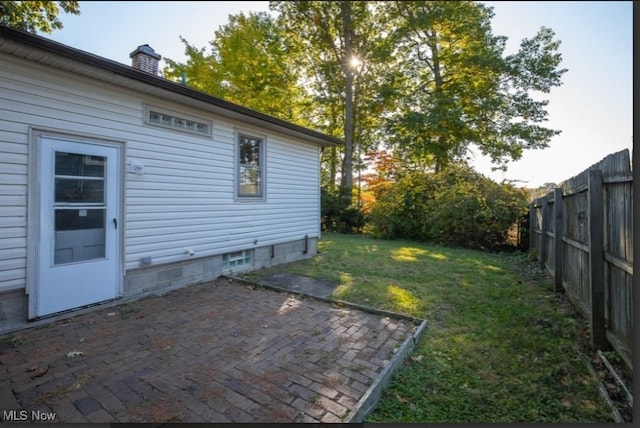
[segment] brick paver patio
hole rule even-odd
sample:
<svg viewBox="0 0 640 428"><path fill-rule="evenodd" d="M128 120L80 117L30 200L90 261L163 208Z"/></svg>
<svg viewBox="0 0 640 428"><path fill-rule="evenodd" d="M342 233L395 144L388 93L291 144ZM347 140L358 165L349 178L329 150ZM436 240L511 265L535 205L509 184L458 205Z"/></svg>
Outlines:
<svg viewBox="0 0 640 428"><path fill-rule="evenodd" d="M0 420L50 418L59 422L344 422L405 341L412 336L416 328L413 321L239 283L221 277L215 282L197 285L123 304L96 308L71 317L3 336L0 345Z"/></svg>

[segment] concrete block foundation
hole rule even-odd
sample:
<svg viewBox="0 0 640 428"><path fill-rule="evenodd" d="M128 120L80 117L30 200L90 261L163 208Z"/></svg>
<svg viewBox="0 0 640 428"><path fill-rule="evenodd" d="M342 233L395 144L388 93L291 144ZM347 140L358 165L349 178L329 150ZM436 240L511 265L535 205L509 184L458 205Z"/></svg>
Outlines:
<svg viewBox="0 0 640 428"><path fill-rule="evenodd" d="M127 271L125 276L122 298L128 300L213 280L224 274L232 275L292 262L315 256L317 252L318 237L305 237L299 240L247 249L252 252L251 262L244 265L225 270L223 264L223 254L211 256L190 258L179 262L155 265L151 264ZM29 327L34 323L28 321L28 297L23 289L0 293L0 334ZM56 314L45 318L55 320ZM65 311L65 315L70 312Z"/></svg>

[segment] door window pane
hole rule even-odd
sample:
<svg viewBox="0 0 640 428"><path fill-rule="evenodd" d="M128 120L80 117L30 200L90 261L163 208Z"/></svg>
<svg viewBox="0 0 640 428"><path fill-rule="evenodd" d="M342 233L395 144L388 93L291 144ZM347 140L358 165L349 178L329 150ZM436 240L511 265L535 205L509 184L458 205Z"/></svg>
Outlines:
<svg viewBox="0 0 640 428"><path fill-rule="evenodd" d="M55 175L60 176L89 177L104 177L104 168L106 161L106 157L79 154L63 152L56 152L55 159Z"/></svg>
<svg viewBox="0 0 640 428"><path fill-rule="evenodd" d="M55 152L54 185L54 261L54 265L97 259L103 259L105 255L105 218L106 214L105 187L106 157L66 152Z"/></svg>
<svg viewBox="0 0 640 428"><path fill-rule="evenodd" d="M104 229L105 225L105 211L103 207L98 209L56 209L55 214L55 231L79 230L86 229Z"/></svg>
<svg viewBox="0 0 640 428"><path fill-rule="evenodd" d="M55 209L55 242L54 265L96 259L105 257L105 208L97 209Z"/></svg>
<svg viewBox="0 0 640 428"><path fill-rule="evenodd" d="M104 203L104 179L98 179L64 178L55 178L55 202L73 202L100 203Z"/></svg>

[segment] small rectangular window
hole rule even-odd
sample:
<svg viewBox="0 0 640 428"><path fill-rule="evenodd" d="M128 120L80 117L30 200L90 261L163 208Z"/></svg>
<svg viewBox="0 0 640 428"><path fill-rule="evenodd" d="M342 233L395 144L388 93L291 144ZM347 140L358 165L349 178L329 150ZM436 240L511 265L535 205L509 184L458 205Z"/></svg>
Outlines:
<svg viewBox="0 0 640 428"><path fill-rule="evenodd" d="M146 123L151 125L158 126L175 130L185 132L206 136L211 136L211 122L204 120L198 120L195 118L189 117L155 108L151 107L146 109Z"/></svg>
<svg viewBox="0 0 640 428"><path fill-rule="evenodd" d="M252 261L252 252L249 250L244 250L225 254L223 256L223 270L229 270L240 267L250 265Z"/></svg>
<svg viewBox="0 0 640 428"><path fill-rule="evenodd" d="M238 138L238 196L243 197L263 197L264 170L264 146L264 139L240 134Z"/></svg>
<svg viewBox="0 0 640 428"><path fill-rule="evenodd" d="M155 124L161 124L162 122L162 115L158 113L154 112L150 112L149 115L149 122Z"/></svg>

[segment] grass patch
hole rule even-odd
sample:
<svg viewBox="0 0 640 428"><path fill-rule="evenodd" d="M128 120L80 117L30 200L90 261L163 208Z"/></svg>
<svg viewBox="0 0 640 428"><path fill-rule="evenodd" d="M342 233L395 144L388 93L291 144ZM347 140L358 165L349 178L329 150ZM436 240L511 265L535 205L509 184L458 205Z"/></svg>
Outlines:
<svg viewBox="0 0 640 428"><path fill-rule="evenodd" d="M3 338L0 340L0 344L5 344L15 348L19 347L23 342L22 336L15 334L7 337Z"/></svg>
<svg viewBox="0 0 640 428"><path fill-rule="evenodd" d="M353 235L325 234L319 243L319 255L311 259L250 273L244 276L255 280L282 270L296 274L339 282L333 298L427 319L428 326L420 343L395 375L367 422L485 423L498 422L612 422L610 410L597 392L596 385L587 368L588 357L582 352L581 337L587 324L565 301L554 293L552 284L524 254L492 254L474 250L456 249L406 241L388 241Z"/></svg>
<svg viewBox="0 0 640 428"><path fill-rule="evenodd" d="M118 312L121 317L125 319L132 317L134 313L135 314L139 312L141 310L134 304L136 303L125 303L118 306Z"/></svg>

